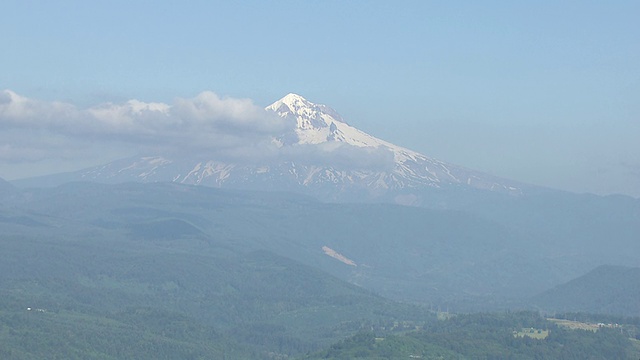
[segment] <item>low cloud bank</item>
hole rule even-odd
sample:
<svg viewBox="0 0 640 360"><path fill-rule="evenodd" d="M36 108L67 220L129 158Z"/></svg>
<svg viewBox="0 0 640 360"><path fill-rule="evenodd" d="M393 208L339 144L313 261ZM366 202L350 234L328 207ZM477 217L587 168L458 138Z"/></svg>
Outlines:
<svg viewBox="0 0 640 360"><path fill-rule="evenodd" d="M326 143L314 145L277 146L273 139L294 132L295 123L281 117L254 104L252 100L226 97L221 97L210 91L203 92L192 98L177 98L170 104L131 100L121 103L106 103L83 109L69 103L55 101L49 102L28 98L7 89L0 93L0 163L10 164L45 161L49 159L79 160L83 161L106 153L139 154L157 154L182 157L190 155L228 161L256 163L271 161L296 161L310 164L349 168L388 169L393 162L393 154L385 149L360 148L341 143Z"/></svg>

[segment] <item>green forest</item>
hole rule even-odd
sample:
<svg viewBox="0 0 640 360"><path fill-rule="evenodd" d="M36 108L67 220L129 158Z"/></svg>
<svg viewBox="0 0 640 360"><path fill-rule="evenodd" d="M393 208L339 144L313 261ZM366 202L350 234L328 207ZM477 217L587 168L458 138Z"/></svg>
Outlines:
<svg viewBox="0 0 640 360"><path fill-rule="evenodd" d="M447 314L446 318L424 322L420 326L402 327L396 322L362 321L355 334L317 351L311 350L313 342L312 334L299 338L273 335L283 332L278 326L254 324L252 329L218 330L213 326L203 325L202 321L178 313L148 308L133 308L123 312L88 315L70 311L53 312L43 309L25 309L19 312L7 311L15 306L4 299L0 313L0 357L4 359L117 359L130 358L145 359L426 359L637 359L640 354L639 342L618 329L601 328L596 331L568 329L557 325L534 312L459 314ZM595 319L598 315L582 314L583 319ZM518 336L522 329L533 335ZM544 338L536 338L536 333L545 333ZM625 325L630 326L637 332L637 325Z"/></svg>
<svg viewBox="0 0 640 360"><path fill-rule="evenodd" d="M455 315L446 320L429 323L423 329L402 334L388 335L371 331L361 332L322 351L305 357L307 359L479 359L637 359L640 354L640 348L636 339L629 339L625 333L615 329L603 328L596 331L567 329L556 325L536 313L526 312L504 313ZM546 333L543 339L534 335ZM524 329L528 335L518 336Z"/></svg>
<svg viewBox="0 0 640 360"><path fill-rule="evenodd" d="M508 229L476 216L463 213L382 205L328 204L293 195L231 191L164 184L125 184L113 186L94 184L71 184L52 189L32 189L0 199L0 359L352 359L440 358L447 359L637 359L638 320L613 310L631 308L637 302L623 301L626 306L599 307L609 311L602 315L578 313L553 296L539 297L550 306L536 307L527 302L531 285L520 271L531 273L545 282L554 280L552 275L531 270L546 268L551 263L514 256L525 249L494 250L523 239ZM568 288L593 289L592 278L616 288L617 292L597 291L632 300L638 272L623 268L602 268ZM322 252L325 245L352 259L357 266L346 264ZM547 317L566 318L567 324L590 323L589 330L568 327ZM621 272L628 274L627 286L611 282ZM516 309L541 310L533 312L504 312L508 305ZM565 315L551 311L558 302ZM601 328L593 323L618 324ZM567 293L560 287L550 295ZM602 304L607 297L593 298ZM502 271L504 264L515 271Z"/></svg>

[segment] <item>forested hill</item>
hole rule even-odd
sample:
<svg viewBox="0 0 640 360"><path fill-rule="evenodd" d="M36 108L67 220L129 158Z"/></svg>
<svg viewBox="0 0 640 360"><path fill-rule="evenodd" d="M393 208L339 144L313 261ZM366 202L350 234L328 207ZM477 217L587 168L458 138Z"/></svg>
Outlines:
<svg viewBox="0 0 640 360"><path fill-rule="evenodd" d="M564 284L555 287L533 298L531 303L538 308L545 311L576 312L585 312L632 316L640 316L640 268L608 265L600 266L586 274Z"/></svg>
<svg viewBox="0 0 640 360"><path fill-rule="evenodd" d="M0 179L0 203L2 202L3 198L3 197L8 196L17 192L18 190L13 185L1 178Z"/></svg>
<svg viewBox="0 0 640 360"><path fill-rule="evenodd" d="M421 323L435 318L427 309L395 303L309 266L265 250L231 248L230 239L219 230L211 235L202 232L195 217L163 217L158 209L119 210L118 215L131 220L150 215L154 218L116 227L116 216L100 218L101 227L82 220L92 209L69 198L68 204L86 209L73 218L63 216L70 209L59 206L55 214L45 216L11 209L0 215L1 242L0 263L0 359L231 359L271 359L273 354L287 355L305 353L339 340L370 324L390 324L407 321Z"/></svg>

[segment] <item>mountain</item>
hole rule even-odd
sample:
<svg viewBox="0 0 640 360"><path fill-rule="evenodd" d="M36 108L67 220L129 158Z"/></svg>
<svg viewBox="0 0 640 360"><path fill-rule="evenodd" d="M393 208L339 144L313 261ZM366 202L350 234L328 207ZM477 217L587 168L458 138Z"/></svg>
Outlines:
<svg viewBox="0 0 640 360"><path fill-rule="evenodd" d="M60 358L77 358L69 355L83 350L96 355L81 358L122 358L118 351L138 354L137 358L224 358L251 359L270 358L261 354L269 352L290 353L312 350L335 341L359 329L364 318L385 323L401 320L429 320L433 316L426 311L394 303L308 266L264 251L242 253L218 246L205 237L184 235L166 239L132 237L115 239L99 236L90 241L74 237L41 239L27 236L5 238L0 261L0 290L4 296L0 300L0 320L5 330L0 335L0 354L4 358L49 358L48 345L65 354ZM41 341L25 342L24 332ZM30 355L6 354L10 348ZM242 355L233 353L243 348Z"/></svg>
<svg viewBox="0 0 640 360"><path fill-rule="evenodd" d="M42 186L59 184L69 181L86 180L104 182L140 181L147 182L176 182L186 184L199 184L218 187L296 191L320 196L325 199L337 200L386 198L393 202L404 204L420 204L420 189L460 186L464 188L489 190L514 195L520 195L526 186L441 161L379 139L348 124L336 111L325 105L315 104L296 94L290 94L266 107L265 111L277 114L291 125L292 130L273 138L273 144L277 149L278 156L247 164L204 155L148 154L144 156L124 159L100 166L72 173L22 181L20 185Z"/></svg>
<svg viewBox="0 0 640 360"><path fill-rule="evenodd" d="M311 197L287 193L225 189L169 183L129 183L113 185L79 182L52 188L29 189L0 208L0 231L6 236L22 236L101 239L131 238L141 242L152 241L176 247L176 251L190 243L175 240L186 237L198 242L207 241L224 248L240 251L268 251L323 271L392 299L431 304L457 310L504 308L512 300L525 299L585 273L595 264L612 263L640 266L639 221L640 201L633 201L623 209L617 201L603 207L605 198L589 197L578 202L541 200L527 195L516 198L502 196L484 201L460 203L465 209L447 210L400 206L391 204L323 203Z"/></svg>
<svg viewBox="0 0 640 360"><path fill-rule="evenodd" d="M281 156L260 158L264 163L233 163L209 158L201 154L151 156L117 161L90 169L20 182L21 186L63 183L72 180L121 183L129 181L147 184L129 192L87 184L74 183L51 189L28 189L0 218L6 226L18 229L26 223L45 232L52 228L63 230L67 228L41 214L60 215L69 208L75 210L66 218L78 220L98 211L87 226L104 221L120 211L135 218L141 216L127 208L155 207L149 199L162 199L162 211L150 211L159 218L142 218L150 224L129 223L131 219L123 219L117 224L134 234L146 233L172 235L174 231L215 236L224 230L222 238L236 246L270 251L315 267L394 299L473 308L494 305L501 308L509 299L524 299L583 274L595 266L605 264L640 266L640 200L624 196L600 196L570 193L520 185L446 164L376 138L351 126L333 110L324 105L314 104L297 95L291 94L267 107L266 111L291 123L290 131L271 139ZM208 192L214 188L231 192L238 195L222 200ZM187 217L173 218L175 202L188 211ZM295 192L310 195L299 203L287 201ZM411 208L390 206L386 203L418 205ZM220 200L225 203L224 214L217 213ZM189 184L209 185L195 191ZM321 203L341 202L340 207ZM195 218L200 226L189 227Z"/></svg>
<svg viewBox="0 0 640 360"><path fill-rule="evenodd" d="M0 321L5 331L0 331L0 358L50 358L47 347L55 348L59 358L109 359L114 358L213 358L256 359L275 359L268 353L291 354L316 350L355 332L368 323L383 324L430 321L435 316L424 308L396 303L343 280L351 274L352 267L326 254L321 245L344 251L326 239L339 232L320 233L317 238L304 237L306 216L317 219L335 212L342 218L346 214L335 205L329 207L303 196L262 192L235 191L166 183L108 185L91 183L71 183L56 188L27 190L0 207ZM91 356L77 356L80 350L93 352ZM331 269L343 279L328 274L324 269Z"/></svg>
<svg viewBox="0 0 640 360"><path fill-rule="evenodd" d="M602 265L584 275L546 291L534 297L531 302L535 307L547 311L574 312L582 312L628 316L640 316L640 273L640 267L633 267L606 265Z"/></svg>
<svg viewBox="0 0 640 360"><path fill-rule="evenodd" d="M524 294L532 295L558 283L555 279L558 274L546 272L546 262L536 254L528 254L529 240L497 223L464 212L434 210L385 204L326 204L311 198L288 193L242 191L168 183L132 183L113 185L89 183L70 183L54 188L25 190L24 196L0 208L6 215L0 219L0 231L7 236L23 236L72 238L130 238L136 241L173 244L177 239L188 238L198 243L203 241L237 251L268 251L316 268L390 298L438 304L447 302L481 304L485 299L510 298ZM537 275L525 285L519 279L529 273ZM511 272L500 272L501 268L513 268Z"/></svg>
<svg viewBox="0 0 640 360"><path fill-rule="evenodd" d="M0 179L0 201L5 197L11 196L14 195L20 191L14 186L12 184L1 178Z"/></svg>
<svg viewBox="0 0 640 360"><path fill-rule="evenodd" d="M441 322L424 307L396 303L373 294L371 290L400 299L433 304L433 308L458 310L464 302L484 311L505 297L526 296L558 283L557 277L570 275L576 259L564 256L562 248L513 231L503 225L472 214L384 204L328 204L297 194L230 190L170 183L131 183L112 185L81 182L45 189L26 189L0 206L0 238L3 246L0 255L0 357L9 359L56 358L108 359L143 358L285 359L310 353L364 329L377 334L366 343L346 341L330 347L331 356L310 354L311 358L408 358L421 353L424 358L448 355L452 358L499 358L506 353L533 352L536 358L584 358L583 353L594 354L598 348L615 358L629 345L602 332L576 332L578 339L554 329L545 343L513 337L514 330L547 327L542 318L513 314L456 316ZM600 243L597 252L599 258L627 253L638 259L637 248L619 246L614 235ZM628 286L632 278L622 277L612 288ZM597 256L584 259L590 263L598 261ZM627 301L636 305L637 296ZM542 257L548 251L556 257ZM637 231L629 236L637 241Z"/></svg>

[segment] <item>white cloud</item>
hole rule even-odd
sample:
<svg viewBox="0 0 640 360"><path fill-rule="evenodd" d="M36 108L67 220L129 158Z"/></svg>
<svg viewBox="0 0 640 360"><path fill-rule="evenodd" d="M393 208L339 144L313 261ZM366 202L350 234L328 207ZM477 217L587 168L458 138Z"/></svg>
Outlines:
<svg viewBox="0 0 640 360"><path fill-rule="evenodd" d="M44 102L30 99L19 95L9 90L4 90L0 95L0 125L3 128L26 128L33 127L38 128L42 127L51 128L65 126L77 120L78 111L73 105L59 102Z"/></svg>
<svg viewBox="0 0 640 360"><path fill-rule="evenodd" d="M257 164L272 161L294 161L311 165L328 165L336 168L389 169L393 163L393 154L385 149L361 148L335 142L313 145L277 146L273 139L288 133L293 133L295 122L281 117L254 104L251 100L221 97L212 92L203 92L193 98L178 98L170 104L146 102L131 100L120 103L106 103L84 109L68 103L38 101L7 90L0 93L0 164L11 165L27 163L41 164L49 160L85 163L93 159L104 163L105 153L122 157L140 154L214 159ZM0 176L17 177L3 172Z"/></svg>
<svg viewBox="0 0 640 360"><path fill-rule="evenodd" d="M88 141L93 145L112 145L131 147L132 151L142 151L146 148L166 152L195 150L213 152L223 149L228 152L234 148L254 147L261 143L270 143L271 138L284 132L293 125L255 105L249 99L221 98L212 92L204 92L193 98L176 99L173 104L149 103L133 100L123 103L106 103L86 109L80 109L71 104L59 102L44 102L21 96L6 89L0 95L0 128L5 133L0 138L0 158L7 161L33 159L49 156L61 156L60 148L73 149ZM58 146L51 146L50 139L57 139ZM33 141L36 136L40 141ZM82 151L77 156L83 156Z"/></svg>

